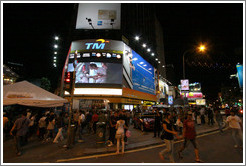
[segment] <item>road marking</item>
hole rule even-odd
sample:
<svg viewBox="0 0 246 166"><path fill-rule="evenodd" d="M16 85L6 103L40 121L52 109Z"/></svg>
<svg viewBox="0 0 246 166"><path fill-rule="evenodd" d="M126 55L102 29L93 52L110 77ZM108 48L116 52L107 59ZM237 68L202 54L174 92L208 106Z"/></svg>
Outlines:
<svg viewBox="0 0 246 166"><path fill-rule="evenodd" d="M112 153L104 153L106 154L101 154L86 156L79 157L67 159L60 159L55 162L65 162L77 160L81 160L95 158L104 157L118 155L120 154ZM151 146L150 147L146 147L137 149L129 150L130 151L125 151L125 154L130 153L131 153L147 150L156 148L165 146L164 142L163 144ZM200 135L197 136L197 138L203 137L209 135L215 134L221 132L219 131L214 131L212 132ZM176 144L184 141L182 140L178 140L174 142Z"/></svg>

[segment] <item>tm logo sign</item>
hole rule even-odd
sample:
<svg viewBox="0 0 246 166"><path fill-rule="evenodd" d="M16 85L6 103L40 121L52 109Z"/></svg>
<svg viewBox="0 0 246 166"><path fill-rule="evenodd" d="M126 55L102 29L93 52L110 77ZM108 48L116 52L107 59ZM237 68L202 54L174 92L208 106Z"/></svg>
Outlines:
<svg viewBox="0 0 246 166"><path fill-rule="evenodd" d="M109 41L105 41L104 39L100 39L96 40L97 43L86 43L85 42L86 48L87 49L104 49L106 43L109 43ZM97 42L102 42L100 43Z"/></svg>

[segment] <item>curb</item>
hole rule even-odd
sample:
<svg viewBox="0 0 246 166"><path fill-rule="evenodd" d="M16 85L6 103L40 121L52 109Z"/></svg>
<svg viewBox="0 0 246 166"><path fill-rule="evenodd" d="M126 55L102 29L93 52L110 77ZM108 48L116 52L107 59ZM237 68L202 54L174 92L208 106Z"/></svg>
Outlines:
<svg viewBox="0 0 246 166"><path fill-rule="evenodd" d="M133 150L134 149L139 149L144 147L148 147L156 145L164 144L164 142L155 142L157 143L152 143L147 145L143 145L135 147L127 148L126 146L125 151ZM96 152L88 153L84 153L83 157L87 156L99 155L100 154L114 153L116 151L114 150L110 150L108 151ZM209 131L208 131L197 134L197 136L206 134L211 133L217 131L219 131L219 129L214 129ZM83 156L75 156L77 157L81 157ZM177 139L173 140L176 141L177 141ZM182 141L185 139L180 140ZM225 129L225 127L222 128Z"/></svg>

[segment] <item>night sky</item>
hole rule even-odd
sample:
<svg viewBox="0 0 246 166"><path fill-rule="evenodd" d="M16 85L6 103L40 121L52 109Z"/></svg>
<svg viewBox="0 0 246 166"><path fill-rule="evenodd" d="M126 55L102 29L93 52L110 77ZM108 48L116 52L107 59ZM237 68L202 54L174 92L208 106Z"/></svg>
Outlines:
<svg viewBox="0 0 246 166"><path fill-rule="evenodd" d="M230 75L236 73L236 63L243 63L243 4L205 4L201 3L197 4L171 4L164 3L156 5L157 17L163 27L164 41L166 64L173 64L175 73L175 84L177 85L182 77L182 56L185 51L194 47L200 43L204 43L208 46L208 50L205 54L189 53L186 54L186 78L190 79L190 82L201 82L203 92L209 96L216 96L222 84L229 85L233 81L229 79ZM64 64L66 55L69 49L68 34L71 23L71 16L73 9L73 4L4 4L3 13L3 33L4 47L3 62L8 65L7 62L23 63L25 70L25 78L35 78L48 77L52 82L55 88L57 80L61 74L61 69ZM55 34L61 38L58 51L59 55L58 68L54 69L52 65L53 51L53 43Z"/></svg>

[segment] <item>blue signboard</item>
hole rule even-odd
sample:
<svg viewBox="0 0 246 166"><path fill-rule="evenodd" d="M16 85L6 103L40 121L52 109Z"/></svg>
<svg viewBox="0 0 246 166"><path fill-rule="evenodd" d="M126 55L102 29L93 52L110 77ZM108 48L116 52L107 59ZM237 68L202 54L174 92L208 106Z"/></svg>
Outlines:
<svg viewBox="0 0 246 166"><path fill-rule="evenodd" d="M171 105L173 104L173 96L168 96L168 104Z"/></svg>
<svg viewBox="0 0 246 166"><path fill-rule="evenodd" d="M243 65L237 64L239 65L236 65L237 70L237 74L238 78L239 86L241 89L243 86Z"/></svg>
<svg viewBox="0 0 246 166"><path fill-rule="evenodd" d="M155 95L155 85L154 70L153 66L150 64L145 60L138 54L134 51L132 49L132 60L131 58L132 66L133 66L132 73L133 89L136 90L143 92L148 93Z"/></svg>

